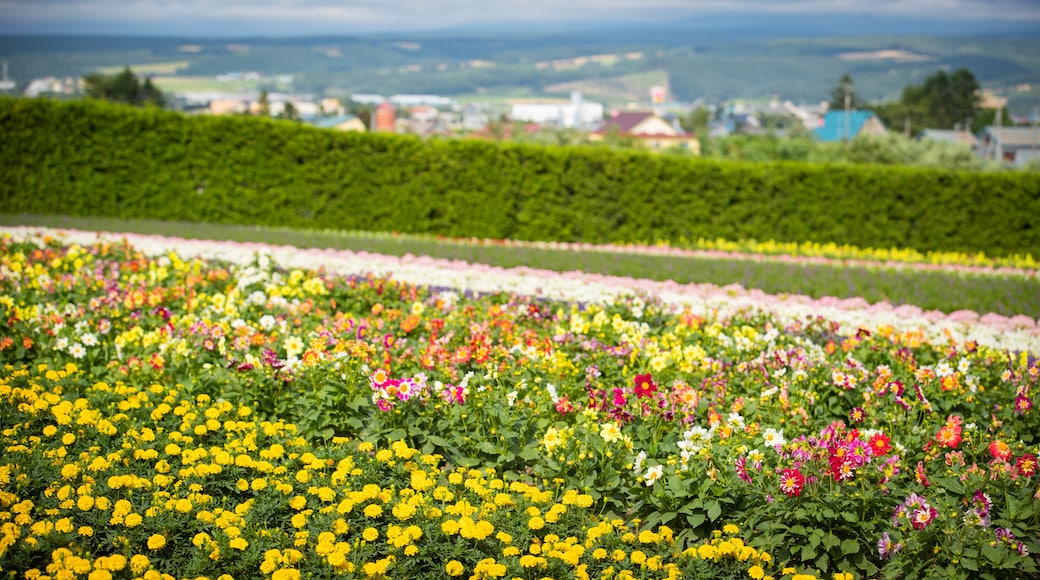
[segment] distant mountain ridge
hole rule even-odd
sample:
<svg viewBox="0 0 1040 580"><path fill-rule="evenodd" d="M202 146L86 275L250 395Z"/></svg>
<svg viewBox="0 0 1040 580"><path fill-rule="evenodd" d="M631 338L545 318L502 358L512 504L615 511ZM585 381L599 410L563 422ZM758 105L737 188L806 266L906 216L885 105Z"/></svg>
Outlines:
<svg viewBox="0 0 1040 580"><path fill-rule="evenodd" d="M1007 94L1011 108L1025 114L1040 105L1040 28L1027 21L900 18L842 14L764 14L711 14L655 24L586 22L578 25L475 27L441 31L301 36L202 36L0 35L0 59L9 63L9 76L17 81L48 76L75 77L95 70L133 66L183 78L212 79L229 73L255 71L269 77L291 75L293 91L326 95L423 93L492 98L555 96L575 87L597 87L597 98L618 107L642 92L649 101L650 83L667 87L669 100L715 102L738 98L818 102L825 99L842 74L852 74L859 96L868 101L893 99L909 84L918 84L939 69L970 68L985 88ZM617 54L617 59L585 58ZM896 33L928 30L931 34Z"/></svg>

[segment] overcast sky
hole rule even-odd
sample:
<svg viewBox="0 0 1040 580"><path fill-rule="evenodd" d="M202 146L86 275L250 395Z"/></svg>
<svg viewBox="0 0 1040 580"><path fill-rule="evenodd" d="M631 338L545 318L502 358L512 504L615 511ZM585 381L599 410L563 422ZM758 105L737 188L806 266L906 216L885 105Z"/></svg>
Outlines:
<svg viewBox="0 0 1040 580"><path fill-rule="evenodd" d="M882 17L997 19L1040 23L1040 0L0 0L0 33L122 33L182 35L309 34L352 34L365 32L431 30L483 24L549 24L612 21L651 21L723 12L786 12L810 15L815 12L866 14Z"/></svg>

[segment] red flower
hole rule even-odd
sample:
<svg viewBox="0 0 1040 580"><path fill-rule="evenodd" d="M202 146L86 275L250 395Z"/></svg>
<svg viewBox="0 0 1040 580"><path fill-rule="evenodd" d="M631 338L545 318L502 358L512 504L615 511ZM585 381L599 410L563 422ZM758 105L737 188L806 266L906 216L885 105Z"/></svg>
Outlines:
<svg viewBox="0 0 1040 580"><path fill-rule="evenodd" d="M960 424L960 419L951 415L943 427L938 432L935 436L935 440L942 445L951 448L956 448L961 441L962 428Z"/></svg>
<svg viewBox="0 0 1040 580"><path fill-rule="evenodd" d="M657 385L653 383L652 378L650 373L636 375L634 382L635 386L635 393L638 398L642 398L650 395L657 390Z"/></svg>
<svg viewBox="0 0 1040 580"><path fill-rule="evenodd" d="M1038 466L1037 456L1030 454L1025 454L1017 459L1014 469L1019 475L1026 477L1031 477L1037 472Z"/></svg>
<svg viewBox="0 0 1040 580"><path fill-rule="evenodd" d="M781 471L780 484L781 491L790 497L799 496L804 486L804 475L796 468L794 469L785 469Z"/></svg>
<svg viewBox="0 0 1040 580"><path fill-rule="evenodd" d="M555 407L558 413L565 415L569 413L574 411L574 406L569 400L569 396L565 396L561 398L555 403Z"/></svg>
<svg viewBox="0 0 1040 580"><path fill-rule="evenodd" d="M891 439L890 437L882 433L877 433L869 439L868 446L872 455L876 457L884 456L892 450Z"/></svg>
<svg viewBox="0 0 1040 580"><path fill-rule="evenodd" d="M1004 461L1008 461L1011 456L1011 450L1007 443L999 440L995 440L989 444L989 450L992 456L996 459Z"/></svg>
<svg viewBox="0 0 1040 580"><path fill-rule="evenodd" d="M921 484L925 487L929 487L930 483L927 478L923 462L919 461L916 467L915 472L915 477L917 482Z"/></svg>
<svg viewBox="0 0 1040 580"><path fill-rule="evenodd" d="M1031 399L1028 398L1022 395L1017 395L1015 401L1014 406L1016 414L1023 414L1031 409L1033 405Z"/></svg>

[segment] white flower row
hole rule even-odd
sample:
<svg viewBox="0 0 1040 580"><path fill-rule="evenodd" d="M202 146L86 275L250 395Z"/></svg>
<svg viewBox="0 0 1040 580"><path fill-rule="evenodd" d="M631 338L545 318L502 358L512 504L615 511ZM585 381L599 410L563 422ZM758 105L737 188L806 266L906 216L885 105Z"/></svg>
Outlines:
<svg viewBox="0 0 1040 580"><path fill-rule="evenodd" d="M103 233L23 227L7 227L0 230L20 238L40 239L45 235L62 238L68 242L88 245L98 241L119 242L125 240L148 255L157 256L173 251L183 257L217 258L240 264L251 263L258 254L269 256L273 262L285 268L324 269L329 273L390 275L396 279L418 284L482 292L504 291L547 298L583 302L611 302L621 297L643 294L656 297L677 309L688 308L693 314L727 316L749 309L770 312L784 324L819 316L839 324L841 332L852 333L859 329L874 331L887 325L899 331L922 331L929 340L943 342L949 337L959 342L971 340L990 347L1040 354L1040 323L1023 315L1011 318L990 314L981 317L974 313L954 313L926 312L912 306L872 305L861 299L818 299L797 295L778 296L734 286L720 287L708 284L682 284L571 272L560 273L523 267L505 268L408 255L401 257L342 250L301 249L295 247L207 240L194 240L137 234Z"/></svg>

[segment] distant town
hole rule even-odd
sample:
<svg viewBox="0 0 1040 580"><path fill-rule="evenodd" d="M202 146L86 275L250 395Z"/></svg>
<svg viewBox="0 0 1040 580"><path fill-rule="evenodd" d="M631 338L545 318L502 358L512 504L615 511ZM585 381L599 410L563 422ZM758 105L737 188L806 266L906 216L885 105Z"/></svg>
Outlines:
<svg viewBox="0 0 1040 580"><path fill-rule="evenodd" d="M806 104L776 98L765 101L735 101L719 104L675 102L665 86L652 86L644 99L613 108L585 97L575 90L568 99L538 98L501 99L493 101L465 100L434 94L352 94L345 98L262 90L193 91L168 92L164 97L167 107L191 115L250 115L284 119L333 130L409 134L424 137L465 137L499 141L534 140L549 133L557 143L564 134L568 143L591 143L617 141L654 151L679 151L699 156L703 140L739 135L809 136L818 142L841 142L861 136L900 133L911 136L910 127L888 127L866 106L834 109L828 101ZM1040 163L1040 133L1035 113L1027 117L1012 117L1008 125L972 127L967 123L948 129L918 128L913 135L916 140L934 140L967 148L981 159L1014 167L1031 167ZM73 98L84 94L84 78L48 77L30 80L21 96ZM273 86L292 85L292 75L269 77L257 72L231 72L214 76L215 81L231 86L240 81L268 82ZM997 120L1007 100L979 90L979 106L996 110ZM4 73L0 91L10 94L14 85ZM690 119L702 112L702 126L690 127ZM1030 91L1029 84L1016 89Z"/></svg>

